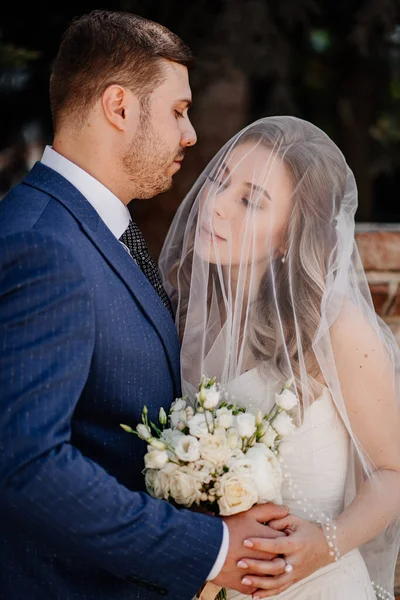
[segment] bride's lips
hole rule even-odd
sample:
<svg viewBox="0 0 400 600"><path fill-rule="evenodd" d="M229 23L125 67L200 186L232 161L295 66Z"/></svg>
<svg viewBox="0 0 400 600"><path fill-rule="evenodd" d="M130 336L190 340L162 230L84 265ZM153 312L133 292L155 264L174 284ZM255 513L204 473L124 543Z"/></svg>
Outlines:
<svg viewBox="0 0 400 600"><path fill-rule="evenodd" d="M203 224L202 226L201 224L201 232L203 232L207 234L207 236L216 238L219 241L227 241L226 239L216 233L215 231L211 232L211 230Z"/></svg>

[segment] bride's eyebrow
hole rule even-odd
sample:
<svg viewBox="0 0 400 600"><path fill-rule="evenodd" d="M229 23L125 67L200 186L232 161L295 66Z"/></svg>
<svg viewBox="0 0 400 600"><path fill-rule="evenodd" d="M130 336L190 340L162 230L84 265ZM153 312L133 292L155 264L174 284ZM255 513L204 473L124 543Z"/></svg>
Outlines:
<svg viewBox="0 0 400 600"><path fill-rule="evenodd" d="M260 193L266 197L267 199L271 201L271 197L267 191L263 188L259 186L255 185L250 182L245 182L244 185L249 188L251 192L256 192Z"/></svg>

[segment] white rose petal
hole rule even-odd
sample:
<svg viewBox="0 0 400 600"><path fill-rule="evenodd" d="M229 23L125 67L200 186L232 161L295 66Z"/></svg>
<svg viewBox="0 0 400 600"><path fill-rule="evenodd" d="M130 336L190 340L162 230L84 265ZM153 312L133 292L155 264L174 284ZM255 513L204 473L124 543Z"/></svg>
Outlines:
<svg viewBox="0 0 400 600"><path fill-rule="evenodd" d="M168 453L164 450L160 451L161 450L151 450L145 455L144 459L146 468L151 469L161 469L165 466L169 459Z"/></svg>
<svg viewBox="0 0 400 600"><path fill-rule="evenodd" d="M187 421L186 412L185 410L179 410L172 412L170 415L170 424L173 429L177 428L179 423L186 425Z"/></svg>
<svg viewBox="0 0 400 600"><path fill-rule="evenodd" d="M195 503L199 503L201 499L201 482L197 479L193 473L188 467L184 466L179 468L172 473L169 480L169 486L170 496L179 504L188 507Z"/></svg>
<svg viewBox="0 0 400 600"><path fill-rule="evenodd" d="M206 397L203 403L203 407L207 410L211 410L217 407L220 401L220 392L218 392L215 388L211 388L206 390L205 389L205 393Z"/></svg>
<svg viewBox="0 0 400 600"><path fill-rule="evenodd" d="M246 457L254 485L257 491L258 497L258 503L273 502L277 504L282 504L281 490L282 482L282 471L279 463L274 453L263 444L257 444L246 452Z"/></svg>
<svg viewBox="0 0 400 600"><path fill-rule="evenodd" d="M281 412L276 418L273 422L273 426L274 428L280 436L284 436L289 434L293 432L296 428L292 418L284 412Z"/></svg>
<svg viewBox="0 0 400 600"><path fill-rule="evenodd" d="M285 410L290 410L294 408L298 403L298 399L296 395L288 389L284 389L281 394L276 394L275 401L277 405L281 408Z"/></svg>
<svg viewBox="0 0 400 600"><path fill-rule="evenodd" d="M264 426L264 433L262 437L260 438L260 442L264 444L269 448L273 447L273 446L278 435L274 428L268 423L267 422Z"/></svg>
<svg viewBox="0 0 400 600"><path fill-rule="evenodd" d="M147 469L145 475L146 490L154 497L168 500L170 496L169 489L169 483L171 475L175 470L179 468L176 464L168 462L162 470L154 469Z"/></svg>
<svg viewBox="0 0 400 600"><path fill-rule="evenodd" d="M147 441L152 437L151 431L150 430L147 426L143 424L139 424L138 426L137 424L136 430L140 439Z"/></svg>
<svg viewBox="0 0 400 600"><path fill-rule="evenodd" d="M236 429L232 428L227 431L227 439L228 447L232 450L236 449L238 447L239 439L240 439L238 433Z"/></svg>
<svg viewBox="0 0 400 600"><path fill-rule="evenodd" d="M163 430L161 438L163 440L169 445L173 447L177 445L179 440L184 434L178 430L169 428Z"/></svg>
<svg viewBox="0 0 400 600"><path fill-rule="evenodd" d="M176 399L171 405L170 409L170 413L172 412L185 410L186 406L186 401L182 399Z"/></svg>
<svg viewBox="0 0 400 600"><path fill-rule="evenodd" d="M257 503L258 497L257 492L252 482L249 478L233 473L228 472L221 477L217 482L215 487L218 497L219 495L218 503L220 515L227 516L235 514L249 510L253 505Z"/></svg>
<svg viewBox="0 0 400 600"><path fill-rule="evenodd" d="M242 413L237 416L236 422L236 426L238 433L241 438L249 438L255 433L256 429L256 420L255 416L250 413Z"/></svg>
<svg viewBox="0 0 400 600"><path fill-rule="evenodd" d="M219 426L223 428L228 429L232 427L233 421L233 412L226 407L222 408L218 409L216 413L217 415L217 421Z"/></svg>
<svg viewBox="0 0 400 600"><path fill-rule="evenodd" d="M178 458L183 461L188 462L193 462L197 461L200 457L200 448L199 441L193 436L187 435L181 437L178 442L175 448L175 453Z"/></svg>
<svg viewBox="0 0 400 600"><path fill-rule="evenodd" d="M202 435L199 441L201 457L206 460L217 466L223 466L227 461L230 455L230 451L228 446L226 433L224 429L218 429L212 434Z"/></svg>
<svg viewBox="0 0 400 600"><path fill-rule="evenodd" d="M209 433L209 427L212 422L212 418L210 414L204 413L197 413L190 419L189 419L188 423L190 434L196 437L200 437ZM207 426L207 421L209 424L209 426ZM206 422L206 416L208 419Z"/></svg>

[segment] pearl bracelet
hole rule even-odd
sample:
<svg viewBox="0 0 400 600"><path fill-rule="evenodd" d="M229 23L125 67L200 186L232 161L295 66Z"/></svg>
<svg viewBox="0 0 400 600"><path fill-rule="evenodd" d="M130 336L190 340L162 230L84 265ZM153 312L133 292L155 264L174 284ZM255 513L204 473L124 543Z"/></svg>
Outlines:
<svg viewBox="0 0 400 600"><path fill-rule="evenodd" d="M337 525L330 518L323 514L322 517L324 520L320 522L324 532L329 549L329 553L331 557L334 557L335 561L339 561L341 557L341 554L337 546L337 541L336 543L337 535Z"/></svg>

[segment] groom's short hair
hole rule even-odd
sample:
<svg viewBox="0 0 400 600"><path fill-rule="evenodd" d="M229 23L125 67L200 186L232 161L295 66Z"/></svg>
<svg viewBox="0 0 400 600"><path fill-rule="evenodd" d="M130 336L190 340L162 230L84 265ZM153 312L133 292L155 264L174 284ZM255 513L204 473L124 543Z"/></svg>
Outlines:
<svg viewBox="0 0 400 600"><path fill-rule="evenodd" d="M131 13L96 10L73 21L65 33L53 66L50 82L50 99L54 130L68 116L84 120L86 113L110 84L120 84L132 90L142 99L163 82L164 75L160 59L166 59L190 67L193 61L193 55L189 47L176 35L162 25Z"/></svg>

